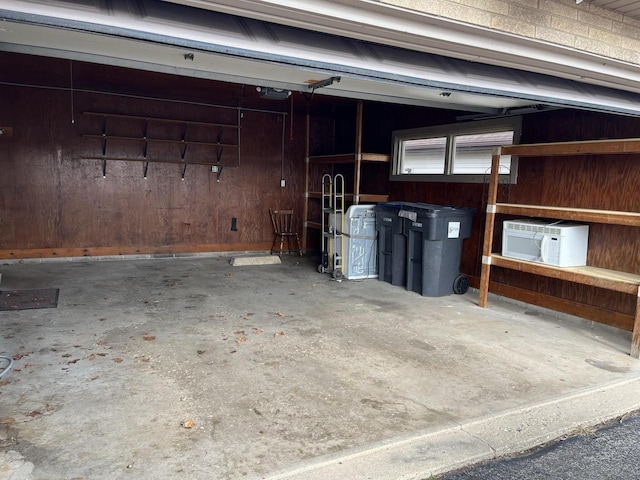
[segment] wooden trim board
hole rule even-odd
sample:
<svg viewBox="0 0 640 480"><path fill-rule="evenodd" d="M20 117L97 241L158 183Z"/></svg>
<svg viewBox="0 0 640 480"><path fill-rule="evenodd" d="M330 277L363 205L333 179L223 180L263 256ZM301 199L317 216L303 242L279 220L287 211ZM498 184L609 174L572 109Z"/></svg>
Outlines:
<svg viewBox="0 0 640 480"><path fill-rule="evenodd" d="M217 252L250 251L269 251L271 247L271 242L261 242L257 243L233 244L209 244L187 245L151 246L73 247L33 249L0 249L0 259L18 259L51 258L78 257L134 255L161 254L179 254Z"/></svg>

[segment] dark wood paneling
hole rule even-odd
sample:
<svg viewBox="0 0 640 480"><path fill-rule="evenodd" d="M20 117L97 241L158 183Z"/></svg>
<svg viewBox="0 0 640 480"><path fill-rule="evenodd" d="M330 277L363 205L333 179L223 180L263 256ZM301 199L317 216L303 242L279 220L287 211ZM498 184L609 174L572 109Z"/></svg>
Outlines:
<svg viewBox="0 0 640 480"><path fill-rule="evenodd" d="M102 118L81 114L90 111L210 122L237 123L237 110L182 102L207 100L207 104L252 107L288 112L288 103L263 101L254 93L241 98L234 94L241 86L108 67L74 63L74 85L104 91L113 88L114 94L49 89L0 85L3 107L0 111L0 124L14 127L14 137L0 139L0 247L4 258L65 252L71 255L108 254L103 252L151 253L200 251L204 248L249 250L269 245L273 237L268 208L299 207L298 228L302 229L301 213L304 167L304 137L291 137L290 114L285 117L284 164L282 160L283 118L281 114L243 110L240 165L236 166L236 149L226 148L221 160L224 165L219 184L207 165L189 165L182 181L182 165L151 163L145 180L142 162L108 161L106 179L102 174L102 161L87 159L102 156L101 140L82 136L102 132ZM11 73L2 72L0 80L25 81L30 84L62 83L69 66L67 61L44 60L36 69L33 57L0 54L0 63L12 62ZM108 140L107 155L120 158L142 158L142 142ZM108 131L110 135L142 136L144 123L138 120L108 119ZM150 144L147 154L152 159L180 159L180 144ZM150 124L148 137L180 138L181 128L168 124ZM215 160L215 148L189 145L185 160ZM208 141L217 138L217 129L198 128L188 132L197 140ZM303 132L304 116L294 111L294 131ZM235 142L234 131L224 132L223 142ZM163 99L155 100L122 96L122 92ZM237 218L237 231L231 231L232 218ZM279 186L283 170L287 187ZM178 97L181 101L165 101Z"/></svg>

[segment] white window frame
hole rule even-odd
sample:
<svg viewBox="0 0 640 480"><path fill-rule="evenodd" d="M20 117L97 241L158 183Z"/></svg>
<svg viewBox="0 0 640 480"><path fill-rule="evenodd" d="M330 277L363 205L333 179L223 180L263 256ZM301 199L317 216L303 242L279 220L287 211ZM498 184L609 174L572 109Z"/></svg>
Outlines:
<svg viewBox="0 0 640 480"><path fill-rule="evenodd" d="M503 118L437 126L393 131L393 153L390 177L390 181L446 182L469 183L486 183L490 174L490 169L481 174L453 174L454 148L454 140L455 136L499 132L507 130L513 130L513 145L520 142L522 119L518 116ZM445 153L445 159L444 174L419 174L402 172L402 157L404 150L404 141L433 138L437 137L447 137L447 143ZM500 175L500 180L513 184L517 183L517 170L518 161L517 157L511 157L510 168Z"/></svg>

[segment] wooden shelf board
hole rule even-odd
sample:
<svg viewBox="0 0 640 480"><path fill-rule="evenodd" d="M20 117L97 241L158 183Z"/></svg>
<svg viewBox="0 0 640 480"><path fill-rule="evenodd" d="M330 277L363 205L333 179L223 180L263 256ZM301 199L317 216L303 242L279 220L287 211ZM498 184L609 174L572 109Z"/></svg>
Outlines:
<svg viewBox="0 0 640 480"><path fill-rule="evenodd" d="M536 217L556 218L566 220L600 223L623 225L640 227L640 212L629 212L602 210L559 207L553 207L534 205L521 205L500 203L496 205L496 212L505 214L522 215Z"/></svg>
<svg viewBox="0 0 640 480"><path fill-rule="evenodd" d="M377 203L384 202L388 202L389 200L389 195L377 194L363 194L361 193L359 197L360 197L360 202Z"/></svg>
<svg viewBox="0 0 640 480"><path fill-rule="evenodd" d="M637 295L639 290L640 282L640 275L588 266L576 267L558 267L532 262L504 257L498 254L491 254L491 265L549 277L583 284L630 294Z"/></svg>
<svg viewBox="0 0 640 480"><path fill-rule="evenodd" d="M212 161L186 161L166 159L168 160L161 159L129 158L119 157L98 156L94 157L81 157L82 160L103 160L114 161L137 162L159 163L164 164L194 165L215 166L233 168L238 165L226 165Z"/></svg>
<svg viewBox="0 0 640 480"><path fill-rule="evenodd" d="M352 153L346 154L324 155L310 156L309 159L310 163L321 164L341 164L355 163L356 159L356 154ZM386 154L366 153L362 153L362 162L371 162L388 163L390 160L390 156Z"/></svg>
<svg viewBox="0 0 640 480"><path fill-rule="evenodd" d="M516 155L520 157L533 156L556 156L579 155L623 154L640 153L640 138L633 138L621 140L602 140L552 143L526 144L505 146L501 147L501 155Z"/></svg>
<svg viewBox="0 0 640 480"><path fill-rule="evenodd" d="M383 194L372 194L360 193L359 198L360 202L378 203L381 202L388 202L389 198L389 195ZM322 192L308 192L308 198L322 199ZM345 193L344 197L346 201L353 201L354 197L354 193Z"/></svg>
<svg viewBox="0 0 640 480"><path fill-rule="evenodd" d="M389 163L390 161L390 155L386 154L370 153L362 153L362 161L365 162L370 162Z"/></svg>
<svg viewBox="0 0 640 480"><path fill-rule="evenodd" d="M238 148L238 144L227 144L216 142L208 142L184 140L172 139L150 138L108 135L96 134L83 134L83 137L92 138L99 138L109 140L113 140L134 141L141 142L145 141L150 142L189 145L201 145L210 146L227 147Z"/></svg>
<svg viewBox="0 0 640 480"><path fill-rule="evenodd" d="M82 114L92 116L98 116L112 118L130 119L139 120L146 120L150 121L183 124L196 125L220 127L238 129L242 128L239 125L231 124L207 122L194 121L175 119L171 119L155 117L140 116L117 114L104 113L96 112L86 111Z"/></svg>
<svg viewBox="0 0 640 480"><path fill-rule="evenodd" d="M320 222L307 221L306 224L306 228L321 230L322 227Z"/></svg>

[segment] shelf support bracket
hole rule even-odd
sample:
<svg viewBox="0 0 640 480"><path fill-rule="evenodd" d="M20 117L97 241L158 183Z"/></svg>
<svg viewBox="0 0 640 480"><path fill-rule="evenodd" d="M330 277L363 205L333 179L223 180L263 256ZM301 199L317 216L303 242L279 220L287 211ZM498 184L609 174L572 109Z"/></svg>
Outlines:
<svg viewBox="0 0 640 480"><path fill-rule="evenodd" d="M189 123L185 123L185 126L183 132L181 142L182 140L182 144L181 159L183 162L185 158L188 145L186 142L186 138L187 130L189 126ZM184 178L184 173L183 175L183 180Z"/></svg>
<svg viewBox="0 0 640 480"><path fill-rule="evenodd" d="M107 117L106 114L103 118L102 140L102 155L104 156L106 155L107 139L107 133L106 135L107 129Z"/></svg>
<svg viewBox="0 0 640 480"><path fill-rule="evenodd" d="M148 141L147 137L148 135L148 119L145 119L144 128L143 138L144 140L143 153L143 157L146 158L147 157ZM145 176L146 178L146 174L145 172Z"/></svg>

